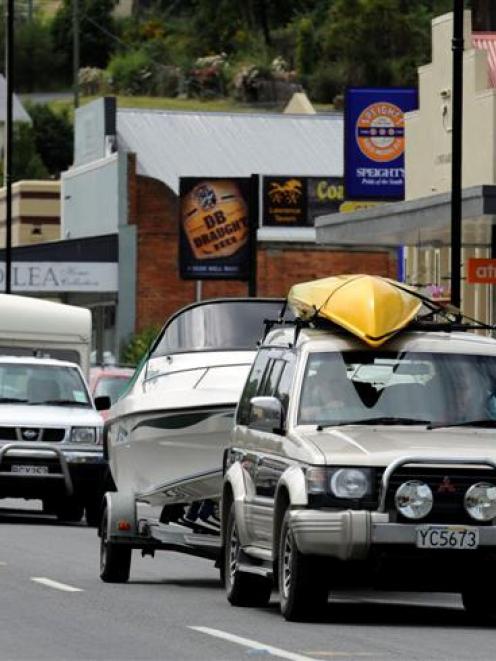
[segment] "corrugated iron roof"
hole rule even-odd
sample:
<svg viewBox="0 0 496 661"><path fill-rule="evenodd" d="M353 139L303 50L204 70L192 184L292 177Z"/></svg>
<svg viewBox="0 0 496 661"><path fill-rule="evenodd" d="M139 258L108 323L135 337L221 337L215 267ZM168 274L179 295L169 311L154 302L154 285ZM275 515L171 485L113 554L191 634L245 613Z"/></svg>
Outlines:
<svg viewBox="0 0 496 661"><path fill-rule="evenodd" d="M474 48L487 51L488 60L488 70L490 87L496 88L496 33L489 32L472 33L472 41Z"/></svg>
<svg viewBox="0 0 496 661"><path fill-rule="evenodd" d="M293 174L303 176L343 176L343 119L341 114L301 115L160 111L129 109L119 109L117 115L118 148L137 153L137 172L163 181L177 193L180 176L247 176L254 173L273 175Z"/></svg>

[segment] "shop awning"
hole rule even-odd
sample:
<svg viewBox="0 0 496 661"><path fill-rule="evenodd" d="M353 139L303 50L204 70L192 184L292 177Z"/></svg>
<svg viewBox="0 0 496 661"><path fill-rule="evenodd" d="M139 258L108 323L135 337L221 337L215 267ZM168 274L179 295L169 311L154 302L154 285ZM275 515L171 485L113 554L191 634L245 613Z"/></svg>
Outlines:
<svg viewBox="0 0 496 661"><path fill-rule="evenodd" d="M419 199L381 205L352 213L340 213L317 217L316 222L316 239L318 244L334 245L395 247L403 245L434 246L450 245L451 227L451 193L443 193ZM496 222L496 186L488 186L467 187L463 192L462 208L463 228L462 242L466 246L487 246L491 244L491 225Z"/></svg>

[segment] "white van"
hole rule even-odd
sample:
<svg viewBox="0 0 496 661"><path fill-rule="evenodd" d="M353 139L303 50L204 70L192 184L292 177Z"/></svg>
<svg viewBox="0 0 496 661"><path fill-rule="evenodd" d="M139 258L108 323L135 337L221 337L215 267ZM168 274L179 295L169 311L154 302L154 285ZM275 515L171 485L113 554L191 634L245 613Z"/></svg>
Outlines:
<svg viewBox="0 0 496 661"><path fill-rule="evenodd" d="M86 379L89 375L91 334L91 314L88 309L35 298L8 294L0 294L0 355L34 356L54 358L78 363Z"/></svg>

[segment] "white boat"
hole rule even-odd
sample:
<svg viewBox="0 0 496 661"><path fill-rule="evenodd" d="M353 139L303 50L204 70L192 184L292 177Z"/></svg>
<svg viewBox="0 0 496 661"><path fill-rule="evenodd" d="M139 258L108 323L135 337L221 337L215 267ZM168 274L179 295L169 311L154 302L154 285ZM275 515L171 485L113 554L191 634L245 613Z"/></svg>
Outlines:
<svg viewBox="0 0 496 661"><path fill-rule="evenodd" d="M143 364L138 369L127 391L111 408L106 427L106 444L111 472L119 492L131 494L135 500L156 506L185 505L219 497L222 480L222 458L233 424L233 415L255 353L257 341L264 335L264 319L278 319L283 300L254 298L205 301L183 308L166 323Z"/></svg>

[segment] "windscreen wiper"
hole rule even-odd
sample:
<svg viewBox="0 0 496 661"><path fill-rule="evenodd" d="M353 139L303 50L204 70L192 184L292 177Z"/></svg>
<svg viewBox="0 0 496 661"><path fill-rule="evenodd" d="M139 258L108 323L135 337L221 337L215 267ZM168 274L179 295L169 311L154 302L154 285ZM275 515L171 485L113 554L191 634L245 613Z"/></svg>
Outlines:
<svg viewBox="0 0 496 661"><path fill-rule="evenodd" d="M66 405L84 407L88 407L91 405L87 402L79 402L74 400L64 399L53 399L51 400L47 400L41 401L31 402L32 405L47 405L64 406Z"/></svg>
<svg viewBox="0 0 496 661"><path fill-rule="evenodd" d="M341 421L324 425L320 424L316 427L318 431L322 431L323 429L335 426L358 425L376 424L379 425L430 425L432 421L428 420L404 417L391 417L385 416L383 417L379 417L360 419Z"/></svg>
<svg viewBox="0 0 496 661"><path fill-rule="evenodd" d="M10 397L0 397L0 403L25 403L28 401L27 399Z"/></svg>
<svg viewBox="0 0 496 661"><path fill-rule="evenodd" d="M482 427L487 427L489 428L496 427L496 420L488 419L479 419L475 420L462 421L448 422L434 422L428 425L428 429L434 429L446 427L461 427L465 426Z"/></svg>

